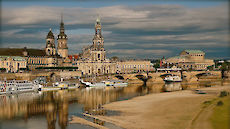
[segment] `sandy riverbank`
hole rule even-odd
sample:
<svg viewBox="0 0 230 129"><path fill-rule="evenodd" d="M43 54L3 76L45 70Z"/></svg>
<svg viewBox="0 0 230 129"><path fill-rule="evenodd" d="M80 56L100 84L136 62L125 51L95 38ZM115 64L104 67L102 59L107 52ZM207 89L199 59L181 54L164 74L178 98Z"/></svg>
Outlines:
<svg viewBox="0 0 230 129"><path fill-rule="evenodd" d="M93 116L99 119L112 123L120 127L130 129L188 129L193 128L194 121L202 109L202 105L204 101L211 100L217 97L218 93L223 90L230 91L230 85L228 86L222 86L206 88L201 89L205 91L209 94L196 94L192 91L184 90L186 91L171 92L154 94L150 94L145 96L136 97L130 100L114 102L103 106L105 109L112 110L120 111L122 115L116 116ZM200 122L206 122L205 128L206 127L211 129L211 125L207 122L207 118ZM199 125L199 122L194 123ZM74 121L71 122L74 123Z"/></svg>

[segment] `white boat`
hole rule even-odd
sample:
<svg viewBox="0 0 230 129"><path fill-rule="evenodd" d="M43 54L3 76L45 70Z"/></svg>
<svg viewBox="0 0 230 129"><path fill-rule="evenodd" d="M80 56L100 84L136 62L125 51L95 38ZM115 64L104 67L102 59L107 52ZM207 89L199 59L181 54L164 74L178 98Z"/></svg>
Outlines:
<svg viewBox="0 0 230 129"><path fill-rule="evenodd" d="M165 77L164 80L166 82L181 82L182 80L180 76L174 75L169 75Z"/></svg>
<svg viewBox="0 0 230 129"><path fill-rule="evenodd" d="M74 89L79 88L79 84L75 83L71 83L61 82L57 82L52 84L54 85L49 87L44 87L43 86L42 91L51 91L55 90L70 89Z"/></svg>
<svg viewBox="0 0 230 129"><path fill-rule="evenodd" d="M62 89L68 89L68 84L64 82L57 82L53 84L53 87L56 87Z"/></svg>
<svg viewBox="0 0 230 129"><path fill-rule="evenodd" d="M79 88L79 84L77 83L71 83L69 84L68 85L68 89L74 89Z"/></svg>
<svg viewBox="0 0 230 129"><path fill-rule="evenodd" d="M41 90L42 86L43 85L32 83L31 81L23 80L6 80L4 81L0 81L0 94L9 94L16 93L25 92L36 91Z"/></svg>
<svg viewBox="0 0 230 129"><path fill-rule="evenodd" d="M102 81L97 83L85 82L82 80L80 80L81 83L89 87L102 87L109 86L118 87L127 86L128 84L128 83L118 80L112 80Z"/></svg>

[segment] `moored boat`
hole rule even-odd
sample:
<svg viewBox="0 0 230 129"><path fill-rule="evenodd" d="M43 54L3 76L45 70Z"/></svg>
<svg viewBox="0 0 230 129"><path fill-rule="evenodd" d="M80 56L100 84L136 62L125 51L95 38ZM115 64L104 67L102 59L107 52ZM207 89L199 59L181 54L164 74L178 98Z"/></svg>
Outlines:
<svg viewBox="0 0 230 129"><path fill-rule="evenodd" d="M0 94L11 94L13 93L28 92L41 90L42 86L43 85L32 83L31 81L23 80L6 80L4 81L0 81Z"/></svg>
<svg viewBox="0 0 230 129"><path fill-rule="evenodd" d="M169 75L165 77L164 80L166 82L181 82L182 80L180 76L174 75Z"/></svg>
<svg viewBox="0 0 230 129"><path fill-rule="evenodd" d="M80 80L81 83L89 87L104 87L109 86L118 87L127 86L128 84L128 83L118 80L111 80L103 81L96 83L89 82L85 82L82 80Z"/></svg>

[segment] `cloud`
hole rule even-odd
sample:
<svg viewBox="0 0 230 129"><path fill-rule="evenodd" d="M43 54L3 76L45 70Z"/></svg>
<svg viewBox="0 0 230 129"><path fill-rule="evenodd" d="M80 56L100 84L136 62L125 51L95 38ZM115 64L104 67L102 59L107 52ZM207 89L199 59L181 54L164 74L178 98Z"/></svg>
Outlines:
<svg viewBox="0 0 230 129"><path fill-rule="evenodd" d="M224 48L228 47L229 43L228 9L228 5L220 5L209 7L191 8L180 5L153 5L126 6L121 5L113 6L108 6L97 8L88 8L74 7L70 8L43 6L35 6L7 8L3 7L2 10L2 30L1 34L2 42L5 43L19 44L17 47L25 45L29 42L31 42L31 48L35 44L39 44L45 46L45 37L51 27L56 36L59 32L59 24L61 11L64 15L64 19L67 37L69 37L68 42L70 53L78 53L84 45L91 45L94 32L94 23L98 13L101 18L103 30L103 35L105 39L105 47L109 56L116 55L123 56L120 54L136 57L149 57L150 54L153 57L158 57L175 55L184 49L202 49L208 52L206 55L213 54L209 56L221 57L224 54L229 53ZM210 53L213 48L217 49L216 53ZM226 51L219 52L223 49Z"/></svg>
<svg viewBox="0 0 230 129"><path fill-rule="evenodd" d="M158 50L160 49L154 50L149 50L139 49L135 49L129 50L131 49L124 49L126 50L122 49L123 50L119 49L112 49L114 50L110 50L109 53L115 53L126 54L130 54L130 55L134 53L139 54L154 54L159 55L172 53L168 50Z"/></svg>

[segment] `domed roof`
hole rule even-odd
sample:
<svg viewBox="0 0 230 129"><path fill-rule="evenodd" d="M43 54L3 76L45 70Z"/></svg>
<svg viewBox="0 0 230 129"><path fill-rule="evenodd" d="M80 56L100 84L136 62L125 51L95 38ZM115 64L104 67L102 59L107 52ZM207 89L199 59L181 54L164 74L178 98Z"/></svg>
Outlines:
<svg viewBox="0 0 230 129"><path fill-rule="evenodd" d="M50 30L48 33L47 38L55 39L54 38L54 36L51 29Z"/></svg>

